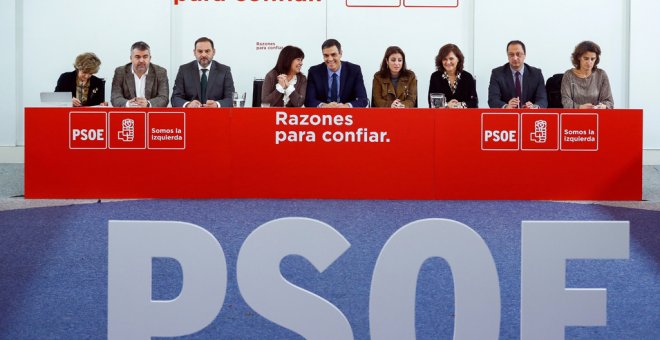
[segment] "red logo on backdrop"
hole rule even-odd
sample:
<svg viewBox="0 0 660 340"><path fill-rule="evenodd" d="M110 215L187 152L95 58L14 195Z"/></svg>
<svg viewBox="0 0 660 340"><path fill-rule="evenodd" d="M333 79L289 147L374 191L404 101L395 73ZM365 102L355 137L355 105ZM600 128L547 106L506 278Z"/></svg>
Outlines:
<svg viewBox="0 0 660 340"><path fill-rule="evenodd" d="M482 118L481 141L481 146L482 150L519 150L519 115L516 113L483 113L481 117Z"/></svg>
<svg viewBox="0 0 660 340"><path fill-rule="evenodd" d="M107 114L104 112L69 112L69 149L107 149L107 129L106 125L107 121Z"/></svg>
<svg viewBox="0 0 660 340"><path fill-rule="evenodd" d="M143 112L109 112L108 135L110 149L146 149L146 118L145 120L146 114Z"/></svg>
<svg viewBox="0 0 660 340"><path fill-rule="evenodd" d="M520 137L522 150L550 150L554 151L559 150L559 143L558 139L559 127L559 115L550 113L523 113L521 120L521 135Z"/></svg>
<svg viewBox="0 0 660 340"><path fill-rule="evenodd" d="M568 151L598 151L598 115L595 113L565 113L561 115L561 150Z"/></svg>
<svg viewBox="0 0 660 340"><path fill-rule="evenodd" d="M185 112L150 112L148 115L148 149L185 149L186 141Z"/></svg>

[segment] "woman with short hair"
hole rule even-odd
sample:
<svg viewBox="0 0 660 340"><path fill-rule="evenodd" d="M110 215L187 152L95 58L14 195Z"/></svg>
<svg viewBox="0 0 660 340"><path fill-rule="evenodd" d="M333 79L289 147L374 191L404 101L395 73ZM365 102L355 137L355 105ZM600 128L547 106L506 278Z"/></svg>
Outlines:
<svg viewBox="0 0 660 340"><path fill-rule="evenodd" d="M105 101L105 81L93 75L99 71L101 63L100 59L93 53L87 53L83 53L77 56L74 63L74 71L61 74L56 84L55 92L70 92L72 95L72 104L74 107L87 106L96 106L98 105L105 106L109 105Z"/></svg>
<svg viewBox="0 0 660 340"><path fill-rule="evenodd" d="M476 82L473 76L468 72L463 69L464 65L464 55L456 44L447 44L441 47L435 59L435 64L437 71L431 75L429 90L429 106L430 104L430 93L443 93L447 101L447 107L452 108L478 108L478 98L476 88Z"/></svg>
<svg viewBox="0 0 660 340"><path fill-rule="evenodd" d="M576 46L571 56L571 60L575 68L567 70L563 76L561 86L562 104L564 108L595 109L610 109L614 106L611 88L608 77L605 71L597 67L600 61L601 49L597 44L591 41L583 41Z"/></svg>
<svg viewBox="0 0 660 340"><path fill-rule="evenodd" d="M304 57L304 53L300 48L290 45L283 48L280 52L275 67L266 74L262 89L261 100L262 104L268 104L272 107L302 107L305 101L307 78L301 72Z"/></svg>

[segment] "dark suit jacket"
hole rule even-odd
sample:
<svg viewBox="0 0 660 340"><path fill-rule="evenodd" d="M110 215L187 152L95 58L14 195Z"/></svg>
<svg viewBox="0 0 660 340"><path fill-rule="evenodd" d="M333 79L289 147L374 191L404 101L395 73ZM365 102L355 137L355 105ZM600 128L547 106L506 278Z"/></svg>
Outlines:
<svg viewBox="0 0 660 340"><path fill-rule="evenodd" d="M83 106L92 106L99 105L105 101L105 80L99 78L93 75L90 79L89 91L87 101ZM75 70L71 72L62 73L57 82L55 92L71 92L72 98L76 97L77 83L77 71Z"/></svg>
<svg viewBox="0 0 660 340"><path fill-rule="evenodd" d="M152 107L167 107L169 100L169 84L166 70L160 66L150 63L145 86L145 98L150 102ZM114 107L125 107L127 101L136 97L136 89L134 76L131 70L132 63L127 64L116 68L112 83L111 102Z"/></svg>
<svg viewBox="0 0 660 340"><path fill-rule="evenodd" d="M490 108L502 108L509 100L515 96L515 87L513 79L513 74L508 63L492 70L489 87L489 97L488 102ZM547 94L545 88L543 75L540 69L524 64L523 84L522 95L520 99L521 105L529 101L543 108L547 108Z"/></svg>
<svg viewBox="0 0 660 340"><path fill-rule="evenodd" d="M368 99L360 66L346 61L341 61L340 93L339 95L341 103L349 103L354 107L366 107L368 104ZM319 104L329 102L328 95L329 88L328 81L327 66L323 63L318 65L313 66L309 69L305 105L307 107L318 107Z"/></svg>
<svg viewBox="0 0 660 340"><path fill-rule="evenodd" d="M430 80L428 101L430 106L430 93L442 93L445 95L447 102L451 101L453 98L461 102L465 102L468 108L478 108L478 100L476 88L476 81L470 73L466 71L462 71L457 85L456 92L452 94L448 81L442 77L444 70L432 73Z"/></svg>
<svg viewBox="0 0 660 340"><path fill-rule="evenodd" d="M201 82L197 60L188 63L180 66L176 77L171 100L173 107L182 107L187 102L201 99ZM216 61L212 61L207 87L207 99L220 102L221 107L233 107L232 94L235 90L230 67L222 64Z"/></svg>

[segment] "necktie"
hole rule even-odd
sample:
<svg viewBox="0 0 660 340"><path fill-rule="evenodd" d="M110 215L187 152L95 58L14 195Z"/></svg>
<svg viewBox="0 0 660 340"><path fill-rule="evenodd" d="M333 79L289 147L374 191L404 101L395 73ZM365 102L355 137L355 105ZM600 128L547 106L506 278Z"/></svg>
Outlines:
<svg viewBox="0 0 660 340"><path fill-rule="evenodd" d="M338 86L337 79L338 75L335 73L333 73L332 76L331 90L330 97L330 102L338 102Z"/></svg>
<svg viewBox="0 0 660 340"><path fill-rule="evenodd" d="M205 69L202 69L201 86L201 93L200 95L201 103L204 104L207 102L207 93L206 95L208 80L206 73L209 70Z"/></svg>
<svg viewBox="0 0 660 340"><path fill-rule="evenodd" d="M517 71L515 74L515 96L521 100L522 101L521 95L522 95L521 81L520 76L520 72Z"/></svg>

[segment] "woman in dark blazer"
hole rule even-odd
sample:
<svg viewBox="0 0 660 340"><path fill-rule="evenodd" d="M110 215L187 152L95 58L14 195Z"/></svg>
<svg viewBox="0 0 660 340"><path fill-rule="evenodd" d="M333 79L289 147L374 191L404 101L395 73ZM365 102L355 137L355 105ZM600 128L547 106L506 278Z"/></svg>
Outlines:
<svg viewBox="0 0 660 340"><path fill-rule="evenodd" d="M435 62L437 71L431 75L429 90L429 107L430 105L430 93L443 93L447 100L447 106L450 108L478 108L478 100L476 88L476 82L473 76L468 72L463 69L464 61L464 57L458 46L451 44L446 44L440 50L435 59Z"/></svg>
<svg viewBox="0 0 660 340"><path fill-rule="evenodd" d="M282 49L279 55L276 65L265 77L262 89L262 105L265 104L275 107L302 107L305 102L307 79L301 72L304 57L304 53L300 48L293 46L287 46Z"/></svg>
<svg viewBox="0 0 660 340"><path fill-rule="evenodd" d="M74 107L85 106L94 106L98 105L107 106L107 102L105 102L105 81L93 75L98 72L101 62L99 58L93 53L85 53L78 55L74 63L74 71L61 74L56 84L55 92L70 92L72 95L72 104Z"/></svg>

